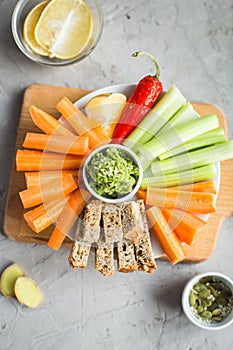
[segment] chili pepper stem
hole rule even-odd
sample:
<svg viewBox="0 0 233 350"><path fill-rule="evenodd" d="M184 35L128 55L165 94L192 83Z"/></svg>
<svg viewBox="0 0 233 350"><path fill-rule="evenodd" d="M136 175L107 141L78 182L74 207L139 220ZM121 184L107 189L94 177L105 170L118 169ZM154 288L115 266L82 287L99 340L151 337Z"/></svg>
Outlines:
<svg viewBox="0 0 233 350"><path fill-rule="evenodd" d="M144 51L137 51L132 54L132 57L139 57L137 56L143 55L149 58L154 64L156 68L156 73L154 77L158 79L159 79L160 75L160 68L158 63L154 57L150 54Z"/></svg>

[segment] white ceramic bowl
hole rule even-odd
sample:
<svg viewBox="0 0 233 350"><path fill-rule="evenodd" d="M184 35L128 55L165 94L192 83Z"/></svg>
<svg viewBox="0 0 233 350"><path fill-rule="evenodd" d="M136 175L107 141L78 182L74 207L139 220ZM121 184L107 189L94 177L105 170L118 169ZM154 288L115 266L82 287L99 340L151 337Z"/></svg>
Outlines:
<svg viewBox="0 0 233 350"><path fill-rule="evenodd" d="M136 84L118 84L116 85L115 85L104 87L89 93L75 102L75 106L81 110L84 110L85 106L88 102L90 100L94 97L100 95L111 93L120 93L124 94L128 99L136 86Z"/></svg>
<svg viewBox="0 0 233 350"><path fill-rule="evenodd" d="M233 323L233 309L231 312L226 318L219 322L207 322L203 321L195 316L191 309L189 302L189 298L190 292L192 288L201 278L209 276L215 277L220 280L227 285L230 289L233 296L233 281L228 277L221 273L217 272L208 272L197 275L189 280L185 286L182 295L182 299L181 301L183 310L188 319L194 324L199 327L208 330L219 330L224 328L228 326Z"/></svg>
<svg viewBox="0 0 233 350"><path fill-rule="evenodd" d="M101 88L90 93L86 95L77 101L75 102L75 106L79 109L83 111L85 110L85 106L88 102L90 100L94 97L99 95L111 93L120 93L124 94L128 99L134 90L136 86L136 84L117 84L119 85L106 86L108 87ZM221 173L220 168L220 162L218 162L217 164L216 162L217 175L215 179L214 179L217 192L215 196L215 202L216 202L219 190L220 184L220 177ZM203 221L207 221L210 215L211 214L202 214L198 215ZM162 250L159 251L162 252Z"/></svg>
<svg viewBox="0 0 233 350"><path fill-rule="evenodd" d="M92 92L91 92L75 102L75 106L81 110L83 111L85 110L85 106L88 102L90 100L94 97L99 95L111 93L120 93L124 94L128 97L129 97L135 88L137 84L116 84L118 85L113 85L101 88ZM160 245L155 237L155 235L151 235L152 246L155 258L158 258L165 255ZM217 193L215 196L215 202L217 199L218 193L220 185L220 163L216 163L217 171L217 175L215 179L216 189L217 189ZM197 215L201 217L201 219L205 221L209 218L210 214L205 214L203 215Z"/></svg>
<svg viewBox="0 0 233 350"><path fill-rule="evenodd" d="M138 158L134 152L128 148L122 145L114 144L107 144L109 145L104 145L99 147L95 149L89 154L84 163L83 168L83 179L86 189L96 198L102 201L115 204L118 203L132 199L132 198L140 187L143 176L143 171ZM109 148L113 147L118 149L124 151L125 154L131 158L134 163L138 166L139 170L139 175L138 180L134 187L133 187L132 191L124 196L119 196L118 198L114 199L104 197L95 192L94 190L89 183L88 179L87 170L87 166L95 154L103 151Z"/></svg>

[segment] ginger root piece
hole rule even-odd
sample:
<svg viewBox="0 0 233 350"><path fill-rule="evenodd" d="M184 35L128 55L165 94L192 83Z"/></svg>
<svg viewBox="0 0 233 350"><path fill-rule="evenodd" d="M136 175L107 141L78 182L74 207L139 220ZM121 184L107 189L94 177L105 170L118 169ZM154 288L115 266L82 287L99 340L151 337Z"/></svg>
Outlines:
<svg viewBox="0 0 233 350"><path fill-rule="evenodd" d="M34 280L28 277L19 277L16 282L15 285L15 295L19 302L29 307L30 308L34 308L38 306L42 301L43 295L41 290Z"/></svg>
<svg viewBox="0 0 233 350"><path fill-rule="evenodd" d="M14 289L16 281L19 277L25 276L25 272L23 268L19 264L15 263L7 267L3 272L1 276L0 283L0 292L6 297L12 297L16 294L15 293Z"/></svg>

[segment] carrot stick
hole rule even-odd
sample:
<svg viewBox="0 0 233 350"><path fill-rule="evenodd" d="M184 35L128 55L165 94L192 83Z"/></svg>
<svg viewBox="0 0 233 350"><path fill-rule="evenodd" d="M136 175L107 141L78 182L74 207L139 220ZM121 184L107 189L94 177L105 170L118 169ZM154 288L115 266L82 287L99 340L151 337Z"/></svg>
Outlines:
<svg viewBox="0 0 233 350"><path fill-rule="evenodd" d="M139 189L136 194L139 199L143 199L146 204L146 198L147 194L146 190L143 190Z"/></svg>
<svg viewBox="0 0 233 350"><path fill-rule="evenodd" d="M76 137L72 137L61 135L55 134L51 135L32 133L27 133L23 145L23 147L32 149L43 150L67 154L81 155L85 155L87 153L89 144L89 140L87 136Z"/></svg>
<svg viewBox="0 0 233 350"><path fill-rule="evenodd" d="M55 199L62 199L66 195L74 191L78 187L76 182L70 173L69 175L66 175L62 178L53 179L46 184L43 184L43 186L33 187L20 192L19 193L24 208L28 208L39 205L39 204L51 201Z"/></svg>
<svg viewBox="0 0 233 350"><path fill-rule="evenodd" d="M147 190L147 195L146 204L151 205L155 205L164 208L172 208L181 209L185 211L189 211L197 213L204 214L210 213L216 211L215 205L214 200L215 202L215 197L213 193L193 192L183 191L148 187Z"/></svg>
<svg viewBox="0 0 233 350"><path fill-rule="evenodd" d="M162 213L160 209L154 206L149 209L146 212L149 221L152 228L152 232L154 233L158 240L161 246L168 258L171 264L175 264L185 259L185 254L182 248L181 244L179 240L174 232L168 224Z"/></svg>
<svg viewBox="0 0 233 350"><path fill-rule="evenodd" d="M53 231L47 244L49 247L57 251L60 248L66 237L67 236L63 234L62 231L61 231L55 227L54 231Z"/></svg>
<svg viewBox="0 0 233 350"><path fill-rule="evenodd" d="M87 132L95 126L87 116L82 113L79 109L75 107L73 103L66 97L64 97L56 106L57 109L62 115L71 125L76 132L80 135L81 135Z"/></svg>
<svg viewBox="0 0 233 350"><path fill-rule="evenodd" d="M190 213L175 209L170 209L166 208L162 210L163 214L170 226L175 232L179 239L189 245L191 245L195 240L198 234L204 227L206 223L198 217Z"/></svg>
<svg viewBox="0 0 233 350"><path fill-rule="evenodd" d="M60 134L67 136L74 136L74 134L66 128L55 118L49 114L38 108L34 106L30 106L30 114L33 121L35 125L45 133L47 134L51 134L55 133Z"/></svg>
<svg viewBox="0 0 233 350"><path fill-rule="evenodd" d="M56 106L57 109L70 124L76 132L80 135L84 134L89 137L89 144L91 148L98 146L102 144L110 142L110 138L106 133L103 126L96 126L100 123L96 121L93 122L78 109L72 103L67 97L64 97Z"/></svg>
<svg viewBox="0 0 233 350"><path fill-rule="evenodd" d="M216 194L216 190L215 181L213 180L206 180L208 181L204 181L191 184L176 186L170 187L167 189L171 190L184 191L203 192ZM143 190L139 189L136 194L139 197L137 198L143 199L146 203L146 194L147 196L146 190Z"/></svg>
<svg viewBox="0 0 233 350"><path fill-rule="evenodd" d="M25 180L27 188L33 187L37 187L45 184L54 179L60 178L60 179L67 175L67 174L71 174L74 178L77 183L78 174L78 170L64 170L62 171L42 171L26 172L24 173L25 177Z"/></svg>
<svg viewBox="0 0 233 350"><path fill-rule="evenodd" d="M17 171L32 171L55 170L67 170L71 169L75 170L75 169L79 168L83 160L83 156L67 155L67 156L55 153L43 152L36 151L30 150L22 150L18 149L16 155L16 167Z"/></svg>
<svg viewBox="0 0 233 350"><path fill-rule="evenodd" d="M82 211L86 204L86 195L84 199L80 190L76 190L70 197L70 198L64 207L59 216L57 220L57 224L49 240L48 245L50 247L55 250L58 250L62 244L65 238L68 234L74 223ZM89 197L90 199L90 194Z"/></svg>
<svg viewBox="0 0 233 350"><path fill-rule="evenodd" d="M203 192L216 194L217 193L216 189L215 182L214 180L206 180L208 181L197 182L192 184L177 186L169 187L170 190L181 190L199 192Z"/></svg>
<svg viewBox="0 0 233 350"><path fill-rule="evenodd" d="M27 223L32 230L37 233L41 232L42 231L48 227L56 221L65 204L69 197L65 198L67 199L61 201L57 200L55 200L45 204L42 204L34 209L31 210L24 214L24 218Z"/></svg>

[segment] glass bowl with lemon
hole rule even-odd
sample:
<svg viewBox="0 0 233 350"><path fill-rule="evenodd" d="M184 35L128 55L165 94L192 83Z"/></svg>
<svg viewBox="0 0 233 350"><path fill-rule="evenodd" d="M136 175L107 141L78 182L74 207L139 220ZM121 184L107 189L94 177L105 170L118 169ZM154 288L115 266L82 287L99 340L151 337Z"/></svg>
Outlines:
<svg viewBox="0 0 233 350"><path fill-rule="evenodd" d="M99 41L101 35L103 24L102 10L97 0L51 0L47 1L39 0L19 0L14 10L12 17L12 32L16 43L19 48L28 58L37 63L49 66L63 66L72 64L78 62L90 54Z"/></svg>

